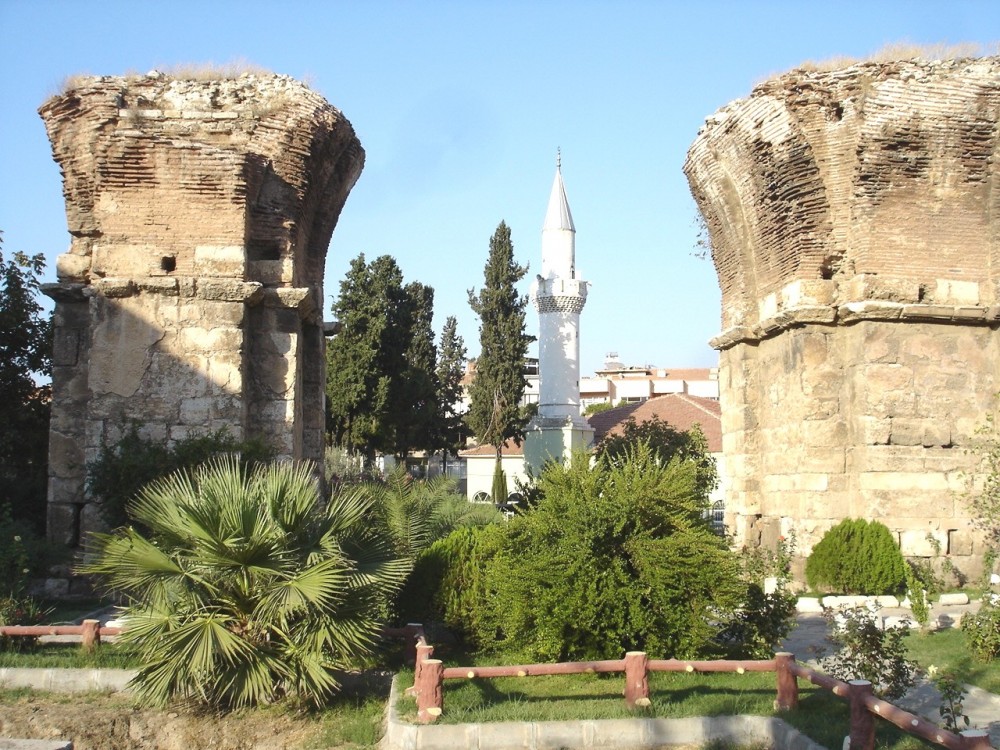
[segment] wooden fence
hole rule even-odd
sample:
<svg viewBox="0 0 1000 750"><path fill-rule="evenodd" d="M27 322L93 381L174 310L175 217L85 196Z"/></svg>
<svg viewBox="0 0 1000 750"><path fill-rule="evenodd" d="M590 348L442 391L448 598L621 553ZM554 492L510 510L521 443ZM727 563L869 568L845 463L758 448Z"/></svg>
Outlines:
<svg viewBox="0 0 1000 750"><path fill-rule="evenodd" d="M844 682L798 663L793 654L782 652L769 660L724 660L706 661L649 659L644 652L628 652L623 659L547 664L445 668L441 660L433 659L433 646L427 644L422 625L412 623L400 628L385 628L382 637L404 639L406 661L415 665L414 685L405 692L416 697L419 722L434 722L443 712L443 682L447 679L467 679L593 673L625 673L625 704L631 708L644 708L650 705L648 679L649 672L774 672L776 676L776 709L793 711L798 705L798 679L804 679L850 702L850 750L874 750L875 717L886 720L907 733L952 750L991 750L988 733L982 730L968 730L955 734L873 695L871 683L861 680ZM100 645L101 637L119 635L122 629L117 627L101 627L98 620L85 620L79 625L0 626L0 636L79 635L84 650L91 650Z"/></svg>
<svg viewBox="0 0 1000 750"><path fill-rule="evenodd" d="M101 644L101 636L118 636L124 628L118 627L101 626L98 620L86 619L79 625L0 626L0 636L19 637L32 637L65 635L80 636L82 648L86 651L91 651ZM410 623L403 627L397 628L383 628L382 633L383 638L402 638L405 644L404 660L409 664L416 664L417 644L425 640L424 630L421 624Z"/></svg>
<svg viewBox="0 0 1000 750"><path fill-rule="evenodd" d="M115 627L101 627L98 620L85 620L79 625L45 625L23 626L0 626L0 636L21 637L35 637L51 635L73 635L80 636L83 649L89 651L100 645L101 636L113 636L121 634L121 628Z"/></svg>
<svg viewBox="0 0 1000 750"><path fill-rule="evenodd" d="M874 750L875 718L879 717L895 725L905 732L951 750L989 750L991 746L987 731L968 730L955 734L874 696L869 681L843 682L798 663L791 653L777 653L771 660L722 661L652 660L644 652L628 652L623 659L549 664L445 668L441 660L433 658L433 648L422 637L417 643L414 685L405 692L416 697L419 722L432 723L443 713L443 680L571 674L623 672L625 680L624 693L626 705L632 709L650 706L648 679L649 672L774 672L776 676L776 709L792 710L798 707L798 679L802 678L849 701L851 709L849 737L851 750Z"/></svg>

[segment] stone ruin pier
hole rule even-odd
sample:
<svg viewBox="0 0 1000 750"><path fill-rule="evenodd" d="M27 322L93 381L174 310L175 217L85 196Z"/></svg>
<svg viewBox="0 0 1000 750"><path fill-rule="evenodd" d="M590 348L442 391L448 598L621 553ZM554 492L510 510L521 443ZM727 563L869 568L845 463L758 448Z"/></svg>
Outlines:
<svg viewBox="0 0 1000 750"><path fill-rule="evenodd" d="M85 494L86 465L124 434L133 419L147 438L166 443L224 427L235 439L261 437L283 458L321 460L324 446L324 396L323 279L326 250L341 210L364 165L364 152L349 122L323 98L289 77L247 74L231 80L178 80L153 72L143 77L84 77L40 108L63 179L71 246L57 261L57 282L44 289L55 301L48 528L51 539L74 548L85 531L100 527L97 509Z"/></svg>
<svg viewBox="0 0 1000 750"><path fill-rule="evenodd" d="M719 351L724 448L731 485L726 501L727 526L738 544L774 544L778 536L797 532L800 554L807 554L825 531L846 516L880 520L897 534L904 555L932 557L937 545L961 570L975 574L983 551L962 498L973 459L966 450L1000 387L1000 57L932 62L864 63L829 72L794 71L757 86L747 98L731 103L708 118L688 154L685 172L708 230L722 295L722 333L711 342Z"/></svg>

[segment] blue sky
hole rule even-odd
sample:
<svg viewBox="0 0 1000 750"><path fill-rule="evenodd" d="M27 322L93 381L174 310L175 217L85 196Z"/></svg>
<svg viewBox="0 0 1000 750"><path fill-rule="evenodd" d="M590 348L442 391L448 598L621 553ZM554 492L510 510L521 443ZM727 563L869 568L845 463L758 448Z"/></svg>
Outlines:
<svg viewBox="0 0 1000 750"><path fill-rule="evenodd" d="M53 279L55 257L69 246L60 178L36 108L72 73L120 74L189 63L246 61L305 80L348 117L367 152L367 166L346 204L327 254L326 309L353 257L391 254L398 260L407 281L418 280L436 288L436 330L454 313L472 356L478 351L478 322L468 306L466 290L481 286L489 239L501 219L511 225L516 257L534 270L540 268L540 234L558 148L562 149L563 176L577 229L577 269L593 285L581 321L581 374L593 372L613 350L626 363L672 367L716 365L717 357L706 341L719 331L719 292L711 261L696 259L695 210L681 166L704 118L770 76L808 60L865 55L893 42L994 44L1000 37L1000 2L985 0L882 2L662 2L565 0L436 2L217 0L153 2L0 0L0 223L6 251L44 252ZM528 316L529 333L538 329L533 309Z"/></svg>

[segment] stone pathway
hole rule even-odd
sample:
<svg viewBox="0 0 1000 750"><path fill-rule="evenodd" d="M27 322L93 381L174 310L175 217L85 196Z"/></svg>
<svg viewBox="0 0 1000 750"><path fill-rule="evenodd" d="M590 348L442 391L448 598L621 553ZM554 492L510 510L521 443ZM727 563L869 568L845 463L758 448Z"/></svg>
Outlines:
<svg viewBox="0 0 1000 750"><path fill-rule="evenodd" d="M815 667L819 658L834 651L836 646L828 639L829 631L827 622L821 615L810 613L800 613L797 617L797 626L783 643L782 648L793 653L798 660ZM963 711L969 716L972 727L989 730L992 747L1000 748L1000 696L969 685ZM939 708L941 704L940 694L928 680L921 678L907 694L896 702L902 708L925 717L936 723L940 721ZM968 604L932 608L932 622L942 615L955 622L960 621L961 616L978 610L978 601ZM910 617L910 610L901 608L884 608L878 613L883 617Z"/></svg>

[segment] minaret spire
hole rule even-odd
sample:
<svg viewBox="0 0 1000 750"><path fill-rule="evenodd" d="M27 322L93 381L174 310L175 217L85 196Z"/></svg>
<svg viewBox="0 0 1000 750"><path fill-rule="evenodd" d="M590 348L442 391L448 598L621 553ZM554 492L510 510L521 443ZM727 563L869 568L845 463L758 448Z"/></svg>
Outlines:
<svg viewBox="0 0 1000 750"><path fill-rule="evenodd" d="M575 265L575 229L561 174L561 149L557 148L556 170L542 231L542 268L532 286L531 296L539 317L539 393L538 412L526 428L525 461L535 472L539 472L548 460L566 461L574 451L586 449L593 442L593 430L580 415L579 398L579 336L580 314L586 302L588 282L577 279Z"/></svg>

